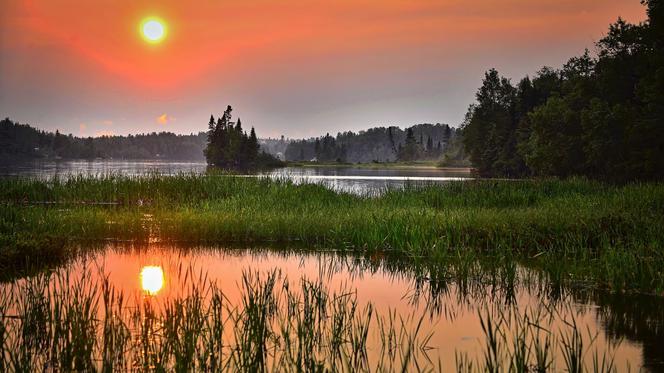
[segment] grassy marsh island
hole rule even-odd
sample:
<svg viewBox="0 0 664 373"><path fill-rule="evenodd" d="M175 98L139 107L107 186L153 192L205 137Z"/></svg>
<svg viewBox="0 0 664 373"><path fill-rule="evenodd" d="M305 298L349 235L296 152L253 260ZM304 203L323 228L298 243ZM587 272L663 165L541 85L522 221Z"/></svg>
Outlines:
<svg viewBox="0 0 664 373"><path fill-rule="evenodd" d="M451 182L443 186L412 185L401 190L386 190L378 196L361 196L336 192L319 185L296 185L289 181L217 175L183 175L167 177L154 174L140 177L119 176L55 178L47 180L8 178L0 180L0 240L1 244L0 261L5 274L17 273L30 267L65 259L86 245L111 241L149 242L154 241L202 244L291 245L309 250L326 249L359 252L399 254L414 260L441 261L451 258L485 256L521 261L549 272L560 281L581 283L617 291L634 290L659 294L664 288L664 254L662 250L664 218L664 186L657 183L636 183L618 186L580 179L567 180L475 181Z"/></svg>

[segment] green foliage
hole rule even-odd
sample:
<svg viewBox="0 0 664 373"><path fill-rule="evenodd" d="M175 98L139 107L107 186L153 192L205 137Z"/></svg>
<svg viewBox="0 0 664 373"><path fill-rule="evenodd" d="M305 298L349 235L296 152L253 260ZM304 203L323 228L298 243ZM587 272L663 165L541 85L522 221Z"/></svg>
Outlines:
<svg viewBox="0 0 664 373"><path fill-rule="evenodd" d="M282 165L277 159L265 153L259 153L260 148L254 128L252 127L249 136L242 128L241 120L238 118L237 122L231 122L231 113L233 108L229 105L222 116L215 121L212 115L208 125L209 130L207 135L208 141L207 146L204 152L209 165L224 169L251 169L276 166Z"/></svg>
<svg viewBox="0 0 664 373"><path fill-rule="evenodd" d="M417 159L422 150L418 143L416 142L413 130L412 128L408 128L406 132L406 138L403 147L400 147L399 150L398 159L402 161L413 161Z"/></svg>
<svg viewBox="0 0 664 373"><path fill-rule="evenodd" d="M350 131L339 133L334 137L328 133L324 136L315 138L293 141L289 143L284 153L286 161L310 161L314 159L319 162L358 163L433 160L439 159L447 147L448 143L457 137L457 131L448 125L440 124L419 124L403 130L397 127L377 127L355 133Z"/></svg>
<svg viewBox="0 0 664 373"><path fill-rule="evenodd" d="M472 106L463 127L464 143L473 164L481 175L516 177L535 175L567 177L573 175L582 175L616 181L640 179L647 180L661 180L664 176L664 57L661 0L643 1L648 8L649 20L638 25L630 24L621 19L611 26L607 35L597 43L598 55L594 59L587 50L582 56L572 58L559 70L543 68L532 81L527 76L515 87L493 69L487 72L482 86L477 92L477 103Z"/></svg>
<svg viewBox="0 0 664 373"><path fill-rule="evenodd" d="M582 160L578 113L570 107L566 100L556 97L552 97L543 105L536 108L529 115L532 132L527 144L526 162L535 175L549 175L568 176L572 174L578 174L582 171L580 167Z"/></svg>
<svg viewBox="0 0 664 373"><path fill-rule="evenodd" d="M664 188L659 184L634 184L618 187L583 180L555 181L503 181L453 182L444 186L412 186L402 190L386 190L381 196L358 196L335 192L318 185L295 185L288 181L214 175L197 175L130 177L110 176L99 179L83 177L45 181L18 179L0 179L0 239L0 258L8 258L0 267L21 270L21 255L36 257L44 247L42 237L67 244L64 249L81 242L102 242L107 239L147 241L156 236L161 240L196 243L280 243L358 251L388 250L413 256L434 257L459 250L489 254L500 253L518 258L536 257L534 262L562 281L573 279L593 282L599 286L620 289L664 290L664 256L662 252L664 217Z"/></svg>

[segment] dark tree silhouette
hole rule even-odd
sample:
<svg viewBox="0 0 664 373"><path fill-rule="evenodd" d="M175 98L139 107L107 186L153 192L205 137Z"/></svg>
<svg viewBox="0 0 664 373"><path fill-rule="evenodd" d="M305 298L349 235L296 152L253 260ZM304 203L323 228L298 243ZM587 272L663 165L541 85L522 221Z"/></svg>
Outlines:
<svg viewBox="0 0 664 373"><path fill-rule="evenodd" d="M406 132L406 137L404 146L401 149L399 153L399 160L408 161L412 161L417 159L419 151L420 151L420 147L415 138L412 128L408 128Z"/></svg>
<svg viewBox="0 0 664 373"><path fill-rule="evenodd" d="M215 124L213 115L211 116L207 138L207 146L204 152L209 165L226 169L249 169L278 166L282 163L269 154L263 153L259 153L260 148L254 127L252 127L249 136L242 128L242 124L239 117L236 123L231 122L232 116L232 107L229 105L222 116L217 119Z"/></svg>
<svg viewBox="0 0 664 373"><path fill-rule="evenodd" d="M563 177L581 175L616 181L664 179L664 33L663 29L664 15L662 0L642 1L647 7L648 21L635 25L620 19L610 26L608 34L597 43L598 54L594 59L587 50L582 56L571 58L559 71L545 66L532 80L526 76L514 87L509 80L502 77L494 69L487 72L482 86L477 93L477 103L472 105L463 128L464 144L473 164L483 176L519 176L538 175Z"/></svg>
<svg viewBox="0 0 664 373"><path fill-rule="evenodd" d="M357 163L380 162L392 162L400 160L399 155L399 146L404 147L406 139L407 131L394 126L388 127L376 127L357 133L348 131L339 133L334 137L330 134L320 137L289 142L283 154L286 160L299 161L309 161L315 159L321 162L340 162ZM419 124L411 127L414 134L422 134L427 140L424 144L419 144L413 160L439 160L442 155L447 143L442 141L447 128L451 137L456 137L457 133L447 125L439 124ZM428 138L432 140L432 145L441 142L441 147L432 151L427 151Z"/></svg>
<svg viewBox="0 0 664 373"><path fill-rule="evenodd" d="M204 160L203 152L206 137L205 133L186 135L178 135L166 132L123 136L103 136L94 138L90 137L84 138L61 134L59 130L54 133L39 130L26 124L15 123L8 118L0 121L0 161L12 162L39 158L54 159L91 159L95 158L112 159L155 159L178 160Z"/></svg>

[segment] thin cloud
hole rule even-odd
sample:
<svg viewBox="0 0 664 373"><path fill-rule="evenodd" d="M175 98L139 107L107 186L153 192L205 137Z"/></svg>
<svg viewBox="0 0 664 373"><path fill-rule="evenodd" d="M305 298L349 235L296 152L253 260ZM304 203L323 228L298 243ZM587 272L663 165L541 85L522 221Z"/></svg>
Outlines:
<svg viewBox="0 0 664 373"><path fill-rule="evenodd" d="M164 113L156 118L156 122L161 125L165 125L172 121L173 121L177 120L175 118Z"/></svg>
<svg viewBox="0 0 664 373"><path fill-rule="evenodd" d="M101 137L106 136L110 137L115 135L116 134L112 131L108 131L104 130L105 131L99 131L95 133L95 137Z"/></svg>

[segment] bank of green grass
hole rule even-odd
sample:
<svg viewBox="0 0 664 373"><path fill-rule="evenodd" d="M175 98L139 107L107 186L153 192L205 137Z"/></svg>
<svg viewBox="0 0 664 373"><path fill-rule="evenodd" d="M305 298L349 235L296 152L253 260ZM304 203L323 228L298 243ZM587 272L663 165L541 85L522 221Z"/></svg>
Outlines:
<svg viewBox="0 0 664 373"><path fill-rule="evenodd" d="M387 190L380 196L360 196L335 192L318 185L295 185L288 181L214 175L182 175L170 177L149 175L141 177L108 176L99 178L79 177L44 181L14 178L0 180L0 237L2 266L17 269L31 263L68 257L78 244L114 240L148 241L152 239L201 244L264 244L268 243L291 244L310 249L320 248L359 251L387 251L425 260L437 260L469 253L522 261L543 268L558 280L622 290L661 292L664 288L664 185L651 183L614 186L586 180L468 181L436 186L411 186L401 190Z"/></svg>

